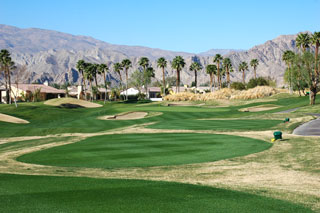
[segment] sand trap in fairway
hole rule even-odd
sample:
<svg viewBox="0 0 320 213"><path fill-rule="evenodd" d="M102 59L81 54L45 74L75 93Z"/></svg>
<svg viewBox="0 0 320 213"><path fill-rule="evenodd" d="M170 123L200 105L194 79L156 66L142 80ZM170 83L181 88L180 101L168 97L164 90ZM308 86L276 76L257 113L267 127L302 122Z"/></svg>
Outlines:
<svg viewBox="0 0 320 213"><path fill-rule="evenodd" d="M0 121L12 123L19 123L23 124L22 123L24 124L29 123L28 121L12 116L7 115L0 113Z"/></svg>
<svg viewBox="0 0 320 213"><path fill-rule="evenodd" d="M198 104L186 102L170 102L172 103L168 103L167 106L202 106L206 104L204 103Z"/></svg>
<svg viewBox="0 0 320 213"><path fill-rule="evenodd" d="M44 102L44 104L54 106L59 106L69 108L75 108L79 107L92 108L102 107L103 106L99 104L86 101L73 98L55 98L57 99L52 99Z"/></svg>
<svg viewBox="0 0 320 213"><path fill-rule="evenodd" d="M246 112L257 112L271 110L279 108L279 106L273 105L261 105L253 107L239 109L239 111Z"/></svg>
<svg viewBox="0 0 320 213"><path fill-rule="evenodd" d="M100 117L99 118L99 119L104 120L128 120L141 119L147 116L149 114L146 112L129 112L125 113L116 115L113 115L109 116L111 115Z"/></svg>

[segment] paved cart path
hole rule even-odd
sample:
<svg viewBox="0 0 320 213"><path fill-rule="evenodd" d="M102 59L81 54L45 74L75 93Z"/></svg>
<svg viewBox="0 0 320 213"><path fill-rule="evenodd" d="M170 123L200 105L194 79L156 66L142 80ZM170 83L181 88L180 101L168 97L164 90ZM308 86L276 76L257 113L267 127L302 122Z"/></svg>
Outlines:
<svg viewBox="0 0 320 213"><path fill-rule="evenodd" d="M306 136L320 136L320 118L313 120L303 124L295 129L293 132L293 134L297 135Z"/></svg>

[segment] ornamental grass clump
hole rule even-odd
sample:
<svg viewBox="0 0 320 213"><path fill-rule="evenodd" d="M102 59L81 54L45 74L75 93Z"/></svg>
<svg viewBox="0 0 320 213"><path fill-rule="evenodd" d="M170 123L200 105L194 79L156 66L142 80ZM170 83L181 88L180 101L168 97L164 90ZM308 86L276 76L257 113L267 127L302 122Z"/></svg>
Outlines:
<svg viewBox="0 0 320 213"><path fill-rule="evenodd" d="M236 93L230 97L231 100L236 99L242 100L255 99L266 97L273 95L277 93L276 89L273 88L268 86L259 86L248 90L242 91L238 93Z"/></svg>
<svg viewBox="0 0 320 213"><path fill-rule="evenodd" d="M247 90L238 90L226 88L224 88L220 90L209 93L201 94L196 94L188 92L183 92L166 96L165 96L164 100L167 101L205 101L203 102L210 101L219 99L222 100L241 100L256 99L270 96L275 94L278 93L277 90L271 87L267 86L260 86Z"/></svg>

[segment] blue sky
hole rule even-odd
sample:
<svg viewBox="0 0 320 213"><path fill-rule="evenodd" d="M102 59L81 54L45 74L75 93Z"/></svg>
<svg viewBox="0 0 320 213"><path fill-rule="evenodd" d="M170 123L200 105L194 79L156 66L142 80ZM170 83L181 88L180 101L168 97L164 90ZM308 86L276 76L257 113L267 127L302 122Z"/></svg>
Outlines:
<svg viewBox="0 0 320 213"><path fill-rule="evenodd" d="M0 23L25 28L29 27L48 29L79 35L87 35L114 44L138 45L171 50L198 53L212 48L221 49L247 49L283 34L293 34L303 31L320 31L320 0L244 0L240 1L232 0L227 1L193 0L163 0L159 1L145 0L66 0L0 0Z"/></svg>

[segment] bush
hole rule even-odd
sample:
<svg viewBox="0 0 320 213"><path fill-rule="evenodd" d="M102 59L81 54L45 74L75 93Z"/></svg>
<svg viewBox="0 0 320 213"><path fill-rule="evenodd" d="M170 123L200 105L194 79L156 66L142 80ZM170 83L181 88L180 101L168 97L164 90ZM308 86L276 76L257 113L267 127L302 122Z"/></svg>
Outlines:
<svg viewBox="0 0 320 213"><path fill-rule="evenodd" d="M247 88L253 88L257 86L269 86L269 82L264 78L263 77L259 77L255 79L254 78L250 79L250 80L247 85Z"/></svg>
<svg viewBox="0 0 320 213"><path fill-rule="evenodd" d="M232 82L234 83L230 83L232 84L230 85L232 89L239 90L245 90L246 89L245 84L244 84L240 82Z"/></svg>

